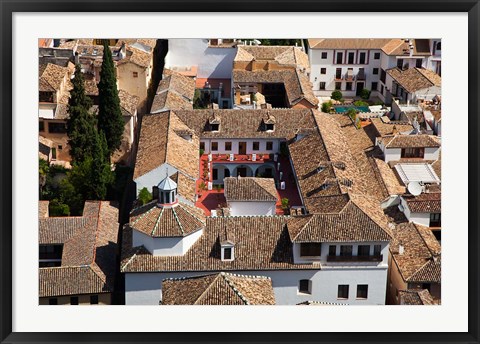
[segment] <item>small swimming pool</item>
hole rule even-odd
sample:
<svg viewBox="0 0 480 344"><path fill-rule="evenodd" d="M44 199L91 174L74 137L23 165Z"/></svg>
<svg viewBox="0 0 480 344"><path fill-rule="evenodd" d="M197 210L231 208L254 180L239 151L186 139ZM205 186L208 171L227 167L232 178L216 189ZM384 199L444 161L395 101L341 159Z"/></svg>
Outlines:
<svg viewBox="0 0 480 344"><path fill-rule="evenodd" d="M369 107L367 106L334 106L336 112L339 113L343 113L347 111L351 108L354 108L361 112L365 112L366 113L370 112Z"/></svg>

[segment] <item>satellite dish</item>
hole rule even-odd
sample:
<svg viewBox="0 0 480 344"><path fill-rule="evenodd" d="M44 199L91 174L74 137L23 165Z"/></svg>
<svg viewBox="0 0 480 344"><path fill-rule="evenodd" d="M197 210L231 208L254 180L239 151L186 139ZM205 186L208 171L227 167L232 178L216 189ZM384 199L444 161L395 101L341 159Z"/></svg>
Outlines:
<svg viewBox="0 0 480 344"><path fill-rule="evenodd" d="M407 189L413 196L417 196L421 194L423 189L421 185L417 182L412 182L408 184Z"/></svg>

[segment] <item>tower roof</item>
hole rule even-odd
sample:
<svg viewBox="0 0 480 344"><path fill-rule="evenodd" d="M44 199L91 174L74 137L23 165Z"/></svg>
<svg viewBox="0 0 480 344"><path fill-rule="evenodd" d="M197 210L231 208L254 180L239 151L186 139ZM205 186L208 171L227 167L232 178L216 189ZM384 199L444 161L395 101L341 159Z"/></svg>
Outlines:
<svg viewBox="0 0 480 344"><path fill-rule="evenodd" d="M167 191L177 189L177 183L176 183L168 176L162 180L158 185L159 190L162 190Z"/></svg>

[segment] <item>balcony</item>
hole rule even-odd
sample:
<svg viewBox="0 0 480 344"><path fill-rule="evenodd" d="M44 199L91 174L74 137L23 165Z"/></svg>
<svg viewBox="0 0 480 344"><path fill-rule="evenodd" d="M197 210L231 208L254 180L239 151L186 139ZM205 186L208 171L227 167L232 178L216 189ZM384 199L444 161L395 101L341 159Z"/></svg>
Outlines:
<svg viewBox="0 0 480 344"><path fill-rule="evenodd" d="M328 255L327 258L327 262L381 262L383 259L383 255L355 256L336 256Z"/></svg>

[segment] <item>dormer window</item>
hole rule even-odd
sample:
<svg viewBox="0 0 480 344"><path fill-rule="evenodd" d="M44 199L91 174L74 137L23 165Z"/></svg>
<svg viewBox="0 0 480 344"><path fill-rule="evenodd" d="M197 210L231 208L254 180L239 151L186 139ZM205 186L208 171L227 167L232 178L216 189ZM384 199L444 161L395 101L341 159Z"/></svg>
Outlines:
<svg viewBox="0 0 480 344"><path fill-rule="evenodd" d="M221 248L221 260L224 261L233 261L234 259L234 247L233 243L222 243Z"/></svg>
<svg viewBox="0 0 480 344"><path fill-rule="evenodd" d="M220 121L221 121L220 118L217 113L216 113L212 111L212 113L209 118L208 121L210 128L211 131L219 131Z"/></svg>
<svg viewBox="0 0 480 344"><path fill-rule="evenodd" d="M273 123L271 124L266 124L266 131L274 131L274 125Z"/></svg>
<svg viewBox="0 0 480 344"><path fill-rule="evenodd" d="M210 124L211 130L212 131L219 131L219 124Z"/></svg>

